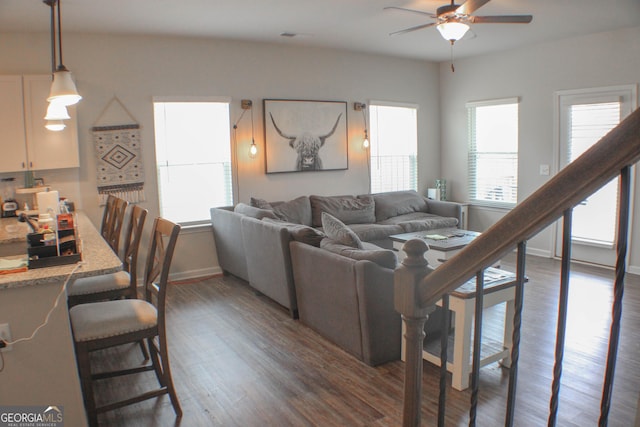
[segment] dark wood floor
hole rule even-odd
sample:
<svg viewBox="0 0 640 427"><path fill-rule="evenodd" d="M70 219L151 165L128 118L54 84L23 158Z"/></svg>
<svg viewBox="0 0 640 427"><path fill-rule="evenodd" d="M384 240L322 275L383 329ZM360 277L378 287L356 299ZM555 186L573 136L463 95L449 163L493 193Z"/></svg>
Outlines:
<svg viewBox="0 0 640 427"><path fill-rule="evenodd" d="M254 294L246 283L232 277L219 277L188 284L174 284L169 291L168 328L173 376L184 413L181 423L176 420L167 396L101 415L102 426L400 426L403 363L398 361L372 368L356 360L289 316L285 311L265 298ZM558 426L596 426L598 420L611 308L612 271L576 265L572 275L570 307ZM546 426L553 369L559 262L529 256L526 269L530 280L526 287L516 412L516 426ZM640 393L640 277L629 275L626 286L621 339L609 426L633 426ZM494 363L482 369L477 426L503 426L508 372ZM138 390L155 383L154 374L149 373L130 378L104 381L96 386L96 393L102 400ZM437 401L438 369L425 362L423 425L434 425ZM450 388L448 393L447 426L468 425L469 391L458 392ZM138 346L99 352L92 358L97 367L107 367L123 356L138 363L142 360ZM485 315L485 321L500 316L500 306ZM508 269L514 265L511 255L502 264Z"/></svg>

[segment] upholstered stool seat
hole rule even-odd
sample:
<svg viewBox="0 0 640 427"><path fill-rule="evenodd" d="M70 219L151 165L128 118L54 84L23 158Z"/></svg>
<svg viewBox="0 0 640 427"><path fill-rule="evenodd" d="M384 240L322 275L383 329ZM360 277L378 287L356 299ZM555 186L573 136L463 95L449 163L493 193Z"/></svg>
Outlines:
<svg viewBox="0 0 640 427"><path fill-rule="evenodd" d="M95 294L110 291L120 290L125 291L129 288L131 279L129 273L124 271L120 271L115 273L98 276L94 276L77 279L67 287L67 296L73 296Z"/></svg>
<svg viewBox="0 0 640 427"><path fill-rule="evenodd" d="M89 303L76 306L69 311L75 340L81 342L112 337L128 333L141 331L157 327L157 310L153 305L143 300L131 299L126 299L96 303Z"/></svg>

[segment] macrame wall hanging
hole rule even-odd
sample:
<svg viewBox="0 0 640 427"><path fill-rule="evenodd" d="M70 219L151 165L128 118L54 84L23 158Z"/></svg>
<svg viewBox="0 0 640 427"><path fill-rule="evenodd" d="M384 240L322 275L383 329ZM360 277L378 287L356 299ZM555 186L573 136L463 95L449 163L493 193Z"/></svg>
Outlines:
<svg viewBox="0 0 640 427"><path fill-rule="evenodd" d="M93 139L97 158L97 186L100 205L105 205L107 196L111 194L133 203L145 201L144 186L144 173L140 134L140 126L118 98L114 97L107 105L92 128Z"/></svg>

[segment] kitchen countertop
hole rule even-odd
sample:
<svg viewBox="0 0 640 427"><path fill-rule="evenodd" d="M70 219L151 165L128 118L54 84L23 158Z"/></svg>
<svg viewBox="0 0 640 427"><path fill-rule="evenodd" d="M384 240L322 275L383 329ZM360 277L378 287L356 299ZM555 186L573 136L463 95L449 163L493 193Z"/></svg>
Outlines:
<svg viewBox="0 0 640 427"><path fill-rule="evenodd" d="M105 241L86 215L81 212L76 212L78 235L81 242L82 264L74 273L75 278L112 273L122 269L122 262ZM61 266L33 269L23 272L0 275L0 290L49 283L58 283L65 280L78 264L70 264ZM15 218L2 218L0 222L0 244L9 243L24 242L27 234L30 230L26 223L21 223Z"/></svg>

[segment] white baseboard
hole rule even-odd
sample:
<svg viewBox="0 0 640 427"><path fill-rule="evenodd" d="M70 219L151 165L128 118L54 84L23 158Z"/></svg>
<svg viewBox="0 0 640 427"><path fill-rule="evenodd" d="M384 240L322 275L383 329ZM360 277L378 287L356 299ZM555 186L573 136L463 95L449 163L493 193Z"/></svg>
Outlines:
<svg viewBox="0 0 640 427"><path fill-rule="evenodd" d="M178 281L192 279L209 276L216 275L220 275L223 273L222 269L218 266L204 269L200 269L187 271L174 273L170 274L169 281Z"/></svg>
<svg viewBox="0 0 640 427"><path fill-rule="evenodd" d="M540 257L549 258L553 258L553 255L549 250L536 248L527 247L526 251L528 255L532 255Z"/></svg>

